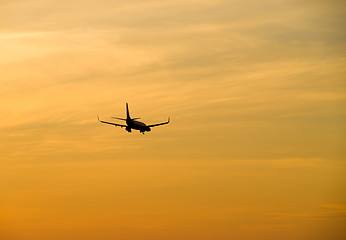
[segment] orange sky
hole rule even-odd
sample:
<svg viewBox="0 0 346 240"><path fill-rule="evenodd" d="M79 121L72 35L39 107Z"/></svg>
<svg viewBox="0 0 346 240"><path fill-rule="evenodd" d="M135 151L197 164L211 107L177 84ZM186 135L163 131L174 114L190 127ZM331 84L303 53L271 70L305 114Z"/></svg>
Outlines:
<svg viewBox="0 0 346 240"><path fill-rule="evenodd" d="M341 239L345 237L346 202L345 193L345 88L345 4L341 1L306 1L270 0L258 1L154 0L144 1L100 0L96 1L18 0L0 2L0 110L2 117L0 124L0 238L5 240L116 239L122 240L145 239L248 240L269 239ZM111 122L111 116L125 117L125 102L130 104L131 115L149 124L165 121L171 115L172 123L154 129L145 135L98 123L96 116Z"/></svg>

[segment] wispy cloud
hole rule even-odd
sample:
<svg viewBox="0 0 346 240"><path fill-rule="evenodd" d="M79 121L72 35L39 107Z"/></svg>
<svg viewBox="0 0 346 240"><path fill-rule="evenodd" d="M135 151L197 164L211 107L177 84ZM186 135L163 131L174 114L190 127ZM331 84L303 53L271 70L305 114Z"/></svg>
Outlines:
<svg viewBox="0 0 346 240"><path fill-rule="evenodd" d="M345 205L339 204L328 204L320 207L319 209L315 209L310 211L306 211L291 213L273 213L276 217L283 218L293 218L298 219L302 218L315 219L336 218L346 218L346 210Z"/></svg>

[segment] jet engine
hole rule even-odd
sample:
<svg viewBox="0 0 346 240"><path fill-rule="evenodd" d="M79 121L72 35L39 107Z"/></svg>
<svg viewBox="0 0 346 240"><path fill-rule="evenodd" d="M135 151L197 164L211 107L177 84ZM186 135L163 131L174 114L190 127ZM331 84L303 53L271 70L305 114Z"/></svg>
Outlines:
<svg viewBox="0 0 346 240"><path fill-rule="evenodd" d="M126 127L126 131L131 132L131 128L130 127Z"/></svg>

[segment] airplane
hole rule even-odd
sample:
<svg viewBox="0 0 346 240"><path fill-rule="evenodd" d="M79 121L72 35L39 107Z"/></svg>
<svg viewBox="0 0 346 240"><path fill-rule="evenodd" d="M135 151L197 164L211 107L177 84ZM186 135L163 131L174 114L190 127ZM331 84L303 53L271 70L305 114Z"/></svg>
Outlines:
<svg viewBox="0 0 346 240"><path fill-rule="evenodd" d="M126 104L126 109L127 117L126 119L122 118L112 117L112 118L125 121L127 125L120 124L109 122L104 121L100 120L98 116L97 117L99 122L116 126L125 127L126 131L128 131L130 134L132 131L132 129L139 130L140 132L140 133L144 134L146 131L149 132L151 131L151 127L159 126L162 125L167 124L170 122L170 118L169 117L167 122L158 123L158 124L147 125L144 123L139 121L135 121L136 119L140 119L138 118L131 118L129 113L128 104L127 102Z"/></svg>

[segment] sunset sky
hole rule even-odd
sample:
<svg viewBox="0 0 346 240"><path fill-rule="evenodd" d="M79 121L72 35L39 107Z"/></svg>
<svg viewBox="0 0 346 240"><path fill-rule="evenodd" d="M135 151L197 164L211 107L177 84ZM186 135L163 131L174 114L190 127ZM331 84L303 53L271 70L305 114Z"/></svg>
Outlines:
<svg viewBox="0 0 346 240"><path fill-rule="evenodd" d="M264 0L260 1L238 0L184 0L68 0L2 0L0 4L0 157L0 239L7 240L135 240L139 239L158 240L340 240L346 238L346 145L346 30L346 2L339 0ZM99 123L96 115L106 121L122 122L109 117L125 117L125 102L129 103L131 117L140 117L147 125L172 119L170 124L154 128L143 136L137 131L128 134L125 129Z"/></svg>

